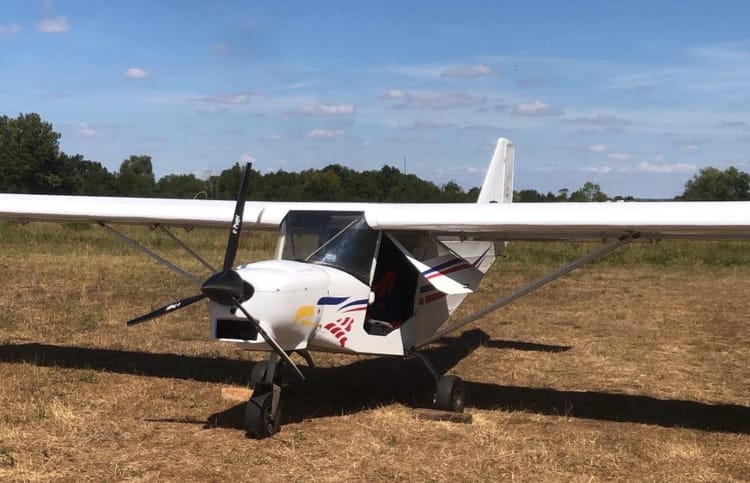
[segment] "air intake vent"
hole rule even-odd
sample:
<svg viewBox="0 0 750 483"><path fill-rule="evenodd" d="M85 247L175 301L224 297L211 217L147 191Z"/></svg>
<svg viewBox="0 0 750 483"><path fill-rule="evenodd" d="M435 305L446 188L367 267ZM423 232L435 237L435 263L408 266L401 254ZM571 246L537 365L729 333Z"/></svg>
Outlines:
<svg viewBox="0 0 750 483"><path fill-rule="evenodd" d="M218 319L216 323L216 338L219 339L246 340L255 341L258 337L258 332L254 326L249 321L244 320Z"/></svg>

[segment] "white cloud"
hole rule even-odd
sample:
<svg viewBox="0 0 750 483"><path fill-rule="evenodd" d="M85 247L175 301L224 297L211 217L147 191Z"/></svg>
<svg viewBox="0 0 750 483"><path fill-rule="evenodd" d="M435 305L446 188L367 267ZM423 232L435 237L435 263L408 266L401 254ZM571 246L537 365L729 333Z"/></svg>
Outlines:
<svg viewBox="0 0 750 483"><path fill-rule="evenodd" d="M621 130L625 126L632 124L631 122L626 119L610 114L599 114L592 117L581 117L567 120L566 122L582 125L591 126L608 130L614 130L616 131Z"/></svg>
<svg viewBox="0 0 750 483"><path fill-rule="evenodd" d="M342 130L313 129L306 133L306 137L312 139L331 139L343 137L344 133Z"/></svg>
<svg viewBox="0 0 750 483"><path fill-rule="evenodd" d="M476 65L464 66L456 66L445 69L439 76L443 78L454 79L476 79L485 76L493 75L493 69L487 65L481 64Z"/></svg>
<svg viewBox="0 0 750 483"><path fill-rule="evenodd" d="M243 154L240 159L240 162L243 163L254 163L256 160L257 159L253 156L249 154Z"/></svg>
<svg viewBox="0 0 750 483"><path fill-rule="evenodd" d="M730 128L743 128L747 126L747 123L743 121L725 121L727 120L719 122L721 127Z"/></svg>
<svg viewBox="0 0 750 483"><path fill-rule="evenodd" d="M695 143L687 143L680 146L680 151L685 152L696 152L700 150L700 145Z"/></svg>
<svg viewBox="0 0 750 483"><path fill-rule="evenodd" d="M388 100L403 99L408 96L403 90L397 89L392 89L378 97L383 100Z"/></svg>
<svg viewBox="0 0 750 483"><path fill-rule="evenodd" d="M313 104L300 107L299 109L286 112L289 114L295 114L317 116L346 116L354 114L356 110L353 104Z"/></svg>
<svg viewBox="0 0 750 483"><path fill-rule="evenodd" d="M565 114L561 110L544 101L537 100L530 103L521 104L515 107L511 112L512 115L535 117L555 116Z"/></svg>
<svg viewBox="0 0 750 483"><path fill-rule="evenodd" d="M205 113L212 113L210 114L226 112L228 110L227 107L220 105L207 105L198 109L198 112Z"/></svg>
<svg viewBox="0 0 750 483"><path fill-rule="evenodd" d="M618 152L608 153L608 158L619 161L623 161L631 159L632 157L630 154Z"/></svg>
<svg viewBox="0 0 750 483"><path fill-rule="evenodd" d="M125 70L124 75L129 78L134 79L143 79L147 78L151 75L149 71L142 68L132 67Z"/></svg>
<svg viewBox="0 0 750 483"><path fill-rule="evenodd" d="M597 174L607 174L613 171L613 168L609 166L600 166L596 167L588 167L583 169L584 172L587 172Z"/></svg>
<svg viewBox="0 0 750 483"><path fill-rule="evenodd" d="M187 98L188 100L202 103L204 106L199 109L199 112L210 113L218 113L227 111L230 107L234 107L250 103L255 95L251 93L237 93L235 94L220 94L208 96Z"/></svg>
<svg viewBox="0 0 750 483"><path fill-rule="evenodd" d="M21 25L15 24L11 24L7 25L0 25L0 35L12 35L20 32L24 29Z"/></svg>
<svg viewBox="0 0 750 483"><path fill-rule="evenodd" d="M315 85L319 82L315 80L305 80L301 81L295 82L286 86L286 88L292 90L297 89L301 89L306 87L310 87Z"/></svg>
<svg viewBox="0 0 750 483"><path fill-rule="evenodd" d="M85 123L80 123L78 131L77 130L78 135L84 138L93 138L97 136L97 130L96 130Z"/></svg>
<svg viewBox="0 0 750 483"><path fill-rule="evenodd" d="M250 94L236 94L234 95L222 95L212 96L206 99L208 101L221 104L230 105L237 105L246 104L250 102Z"/></svg>
<svg viewBox="0 0 750 483"><path fill-rule="evenodd" d="M479 97L467 93L457 92L410 93L398 90L391 90L385 96L381 96L381 99L388 100L398 100L402 101L393 105L393 108L400 109L427 110L439 110L454 109L477 106L485 103L487 98Z"/></svg>
<svg viewBox="0 0 750 483"><path fill-rule="evenodd" d="M38 31L48 33L60 33L69 31L70 27L65 16L56 16L58 17L42 19L37 26Z"/></svg>
<svg viewBox="0 0 750 483"><path fill-rule="evenodd" d="M435 168L435 172L439 174L482 174L486 173L486 167L466 166L450 166L452 167L440 168Z"/></svg>
<svg viewBox="0 0 750 483"><path fill-rule="evenodd" d="M458 126L456 124L451 122L441 120L429 119L424 120L418 120L414 121L411 125L404 125L405 128L410 129L434 129L452 127Z"/></svg>
<svg viewBox="0 0 750 483"><path fill-rule="evenodd" d="M588 150L592 152L606 152L607 148L605 145L601 144L595 144L597 145L592 145L588 146Z"/></svg>
<svg viewBox="0 0 750 483"><path fill-rule="evenodd" d="M683 163L674 163L672 164L668 163L656 164L646 161L642 161L636 168L636 172L642 172L662 174L681 173L694 172L698 169L695 165Z"/></svg>

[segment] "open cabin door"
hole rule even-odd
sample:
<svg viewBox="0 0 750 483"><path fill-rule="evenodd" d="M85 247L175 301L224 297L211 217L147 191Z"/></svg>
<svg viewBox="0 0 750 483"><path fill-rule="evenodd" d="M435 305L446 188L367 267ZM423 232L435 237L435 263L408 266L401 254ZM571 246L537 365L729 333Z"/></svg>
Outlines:
<svg viewBox="0 0 750 483"><path fill-rule="evenodd" d="M365 331L372 335L386 335L400 326L414 315L415 309L416 293L419 274L416 269L402 252L386 233L382 233L377 254L375 260L375 269L371 284L373 299L368 308L365 324Z"/></svg>

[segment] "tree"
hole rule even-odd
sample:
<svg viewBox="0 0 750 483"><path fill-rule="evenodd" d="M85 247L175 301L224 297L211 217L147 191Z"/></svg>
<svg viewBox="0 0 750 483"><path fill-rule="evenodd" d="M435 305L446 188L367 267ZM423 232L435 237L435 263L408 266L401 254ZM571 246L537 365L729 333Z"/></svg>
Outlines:
<svg viewBox="0 0 750 483"><path fill-rule="evenodd" d="M154 194L156 189L155 177L154 177L151 157L147 155L132 155L122 162L116 181L117 193L123 196L150 196Z"/></svg>
<svg viewBox="0 0 750 483"><path fill-rule="evenodd" d="M37 113L21 114L13 120L7 116L0 116L0 190L14 192L39 193L58 193L63 182L61 173L59 144L60 134L54 131L51 124L43 121Z"/></svg>
<svg viewBox="0 0 750 483"><path fill-rule="evenodd" d="M206 192L207 185L206 181L199 179L193 174L171 174L163 177L159 180L156 186L157 193L161 196L172 198L194 198L199 192Z"/></svg>
<svg viewBox="0 0 750 483"><path fill-rule="evenodd" d="M538 202L547 201L546 197L542 194L536 190L532 189L525 189L514 193L514 201L523 202Z"/></svg>
<svg viewBox="0 0 750 483"><path fill-rule="evenodd" d="M455 182L456 181L451 180L442 187L443 202L461 202L465 201L466 195L462 187Z"/></svg>
<svg viewBox="0 0 750 483"><path fill-rule="evenodd" d="M686 182L684 192L680 198L689 201L743 201L750 200L750 174L740 171L734 167L730 167L722 171L713 167L709 167L703 169L691 179Z"/></svg>
<svg viewBox="0 0 750 483"><path fill-rule="evenodd" d="M342 199L342 190L341 181L338 175L334 170L320 171L311 169L302 172L303 191L302 192L305 200L325 201L336 201Z"/></svg>
<svg viewBox="0 0 750 483"><path fill-rule="evenodd" d="M600 185L587 181L584 185L570 196L570 201L581 202L598 202L607 201L608 199L607 195L601 191Z"/></svg>

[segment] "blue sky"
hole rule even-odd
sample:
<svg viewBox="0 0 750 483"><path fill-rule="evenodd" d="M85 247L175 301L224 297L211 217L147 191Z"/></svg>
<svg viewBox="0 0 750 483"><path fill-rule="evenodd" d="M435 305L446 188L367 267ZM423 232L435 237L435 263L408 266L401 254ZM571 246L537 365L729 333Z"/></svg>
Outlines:
<svg viewBox="0 0 750 483"><path fill-rule="evenodd" d="M750 172L750 1L704 1L660 2L620 1L530 2L472 1L328 2L158 1L4 1L0 17L0 115L37 112L62 133L61 149L100 162L113 171L131 154L151 154L157 176L172 173L216 173L238 161L252 159L259 170L298 170L338 163L358 169L378 169L386 163L406 170L441 184L454 179L467 189L480 184L496 139L503 135L516 143L516 187L558 192L560 188L576 189L589 179L600 184L605 193L667 198L681 192L685 182L703 166L736 167Z"/></svg>

